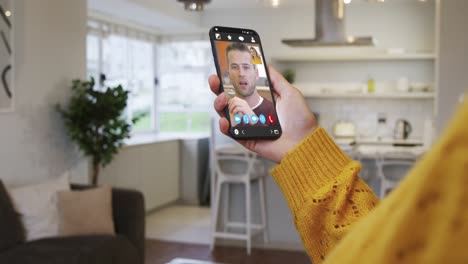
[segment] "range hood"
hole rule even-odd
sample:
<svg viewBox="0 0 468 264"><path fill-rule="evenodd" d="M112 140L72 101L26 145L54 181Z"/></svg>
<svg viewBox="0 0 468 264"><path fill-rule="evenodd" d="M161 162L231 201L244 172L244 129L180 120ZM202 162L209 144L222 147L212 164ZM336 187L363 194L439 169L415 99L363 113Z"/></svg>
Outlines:
<svg viewBox="0 0 468 264"><path fill-rule="evenodd" d="M343 46L368 46L376 44L373 37L358 37L346 36L344 28L344 4L343 0L316 0L315 15L315 39L285 39L281 41L285 44L295 47Z"/></svg>

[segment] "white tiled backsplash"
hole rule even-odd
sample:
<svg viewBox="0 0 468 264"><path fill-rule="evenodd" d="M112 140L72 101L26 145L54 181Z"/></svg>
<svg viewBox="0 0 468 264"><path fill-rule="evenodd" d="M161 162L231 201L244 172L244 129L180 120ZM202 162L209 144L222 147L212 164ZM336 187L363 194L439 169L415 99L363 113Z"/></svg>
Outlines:
<svg viewBox="0 0 468 264"><path fill-rule="evenodd" d="M319 121L321 126L331 133L335 122L341 120L352 121L356 125L357 137L372 137L376 136L377 122L378 114L385 114L387 119L386 124L389 138L393 135L393 131L396 121L401 118L406 119L412 125L412 132L408 138L422 139L424 135L424 122L428 119L433 119L434 105L434 101L432 98L428 99L409 99L365 98L321 98L313 99L309 98L307 101L313 112L319 113Z"/></svg>

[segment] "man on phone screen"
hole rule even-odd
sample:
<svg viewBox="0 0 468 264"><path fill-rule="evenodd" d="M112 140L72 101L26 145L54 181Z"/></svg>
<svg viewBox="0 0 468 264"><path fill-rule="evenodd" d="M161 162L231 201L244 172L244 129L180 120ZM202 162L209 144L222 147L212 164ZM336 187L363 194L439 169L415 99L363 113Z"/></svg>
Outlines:
<svg viewBox="0 0 468 264"><path fill-rule="evenodd" d="M230 79L235 91L236 96L228 96L228 107L232 126L245 125L251 125L262 126L274 123L275 110L273 102L259 95L256 87L256 83L259 77L258 72L257 65L253 63L251 53L249 48L246 44L235 42L226 47L227 66Z"/></svg>

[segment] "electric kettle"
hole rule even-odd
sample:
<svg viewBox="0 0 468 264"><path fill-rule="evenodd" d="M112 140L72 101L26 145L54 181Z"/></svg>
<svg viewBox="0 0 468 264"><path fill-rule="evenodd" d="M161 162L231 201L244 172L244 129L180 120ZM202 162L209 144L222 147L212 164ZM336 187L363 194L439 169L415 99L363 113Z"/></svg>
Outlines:
<svg viewBox="0 0 468 264"><path fill-rule="evenodd" d="M412 128L410 124L407 120L403 119L400 119L396 121L394 132L394 139L401 140L407 139L412 131Z"/></svg>

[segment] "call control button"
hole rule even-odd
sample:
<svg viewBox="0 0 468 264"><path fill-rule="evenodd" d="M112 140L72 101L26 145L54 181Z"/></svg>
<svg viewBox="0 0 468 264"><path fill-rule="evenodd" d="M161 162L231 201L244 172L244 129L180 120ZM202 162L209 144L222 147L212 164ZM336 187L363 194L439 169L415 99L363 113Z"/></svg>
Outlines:
<svg viewBox="0 0 468 264"><path fill-rule="evenodd" d="M260 114L259 117L260 122L263 124L265 124L266 123L266 119L264 115L262 114Z"/></svg>
<svg viewBox="0 0 468 264"><path fill-rule="evenodd" d="M252 122L254 125L258 123L259 119L254 113L251 117Z"/></svg>
<svg viewBox="0 0 468 264"><path fill-rule="evenodd" d="M268 120L270 124L273 124L275 120L274 119L273 115L271 114L268 115Z"/></svg>
<svg viewBox="0 0 468 264"><path fill-rule="evenodd" d="M237 123L235 124L239 124L243 121L242 120L239 114L235 114L234 117L234 121Z"/></svg>
<svg viewBox="0 0 468 264"><path fill-rule="evenodd" d="M243 120L244 124L248 124L249 122L249 118L247 114L243 115Z"/></svg>

